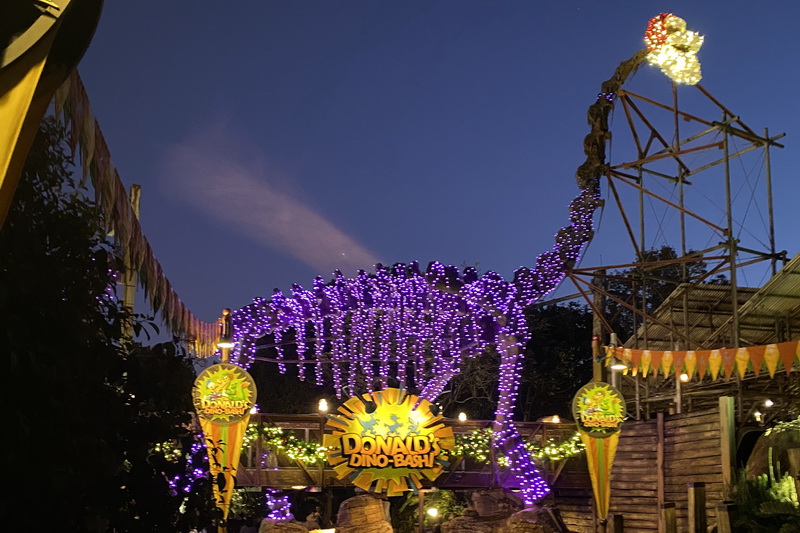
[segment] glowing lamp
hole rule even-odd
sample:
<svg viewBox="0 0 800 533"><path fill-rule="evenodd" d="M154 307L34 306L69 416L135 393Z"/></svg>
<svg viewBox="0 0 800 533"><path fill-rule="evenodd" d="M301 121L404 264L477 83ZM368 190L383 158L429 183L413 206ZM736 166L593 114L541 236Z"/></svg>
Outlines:
<svg viewBox="0 0 800 533"><path fill-rule="evenodd" d="M680 381L685 383L689 381L689 379L690 379L688 374L684 372L680 374Z"/></svg>
<svg viewBox="0 0 800 533"><path fill-rule="evenodd" d="M323 398L319 400L318 407L319 412L324 413L328 411L329 407L328 408L328 403L326 399Z"/></svg>
<svg viewBox="0 0 800 533"><path fill-rule="evenodd" d="M466 413L464 412L460 412L457 417L460 422L465 422L467 419L468 418Z"/></svg>
<svg viewBox="0 0 800 533"><path fill-rule="evenodd" d="M619 359L615 357L613 362L610 366L611 370L618 371L626 370L628 368L626 364Z"/></svg>
<svg viewBox="0 0 800 533"><path fill-rule="evenodd" d="M427 514L432 518L434 518L438 517L438 515L439 513L437 508L430 508L427 510Z"/></svg>
<svg viewBox="0 0 800 533"><path fill-rule="evenodd" d="M770 399L766 399L763 403L763 406L767 408L774 406L774 402Z"/></svg>
<svg viewBox="0 0 800 533"><path fill-rule="evenodd" d="M231 311L228 307L222 310L222 316L218 321L218 338L217 347L223 349L231 349L235 347L232 336L232 326Z"/></svg>

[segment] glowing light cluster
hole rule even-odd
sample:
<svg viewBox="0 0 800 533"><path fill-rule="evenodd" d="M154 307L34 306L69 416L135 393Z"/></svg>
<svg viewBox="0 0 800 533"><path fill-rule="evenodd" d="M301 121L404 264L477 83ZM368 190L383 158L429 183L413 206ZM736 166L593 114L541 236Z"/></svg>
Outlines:
<svg viewBox="0 0 800 533"><path fill-rule="evenodd" d="M267 515L267 519L275 521L292 521L294 518L291 512L291 506L288 495L274 489L266 489L265 498L266 504L270 511Z"/></svg>
<svg viewBox="0 0 800 533"><path fill-rule="evenodd" d="M526 442L526 447L531 457L538 460L545 459L551 461L559 461L582 453L585 447L580 439L579 433L575 432L569 439L559 442L552 438L548 439L547 443L543 448L536 442ZM482 462L488 461L491 455L490 450L493 433L491 429L477 429L465 434L456 435L456 445L452 454L470 457ZM503 454L497 457L498 465L508 466L508 460Z"/></svg>
<svg viewBox="0 0 800 533"><path fill-rule="evenodd" d="M180 466L182 456L186 460L181 467L184 471L166 478L172 495L174 496L180 493L189 494L195 490L195 484L198 479L208 479L209 473L207 451L200 439L203 435L195 434L195 441L190 446L188 450L184 450L179 441L169 441L156 445L152 448L151 453L162 456L166 461Z"/></svg>
<svg viewBox="0 0 800 533"><path fill-rule="evenodd" d="M496 343L500 331L525 337L525 326L518 320L509 327L498 326L497 319L513 305L514 287L495 273L488 273L479 280L474 268L460 273L453 267L433 263L422 273L417 262L387 268L377 264L374 276L362 271L354 278L346 278L338 271L330 284L317 277L310 291L294 284L290 297L277 290L271 300L257 299L252 304L233 313L234 337L237 342L234 357L245 366L249 365L255 354L257 338L270 333L277 344L294 344L299 365L302 369L310 366L306 361L313 360L317 384L324 381L324 366L331 365L334 386L340 398L345 385L354 391L357 386L372 391L375 386L384 386L390 373L395 373L399 381L423 387L428 373L451 376L459 370L462 357L481 354L489 343ZM430 357L429 365L421 364L416 355L424 353ZM276 357L282 361L286 350L279 350ZM427 398L438 395L434 386ZM308 368L300 376L307 377ZM357 381L362 377L366 386ZM285 371L285 363L278 368Z"/></svg>
<svg viewBox="0 0 800 533"><path fill-rule="evenodd" d="M183 452L179 442L173 440L158 443L153 446L152 453L158 454L164 457L165 460L172 463L177 463L183 455Z"/></svg>
<svg viewBox="0 0 800 533"><path fill-rule="evenodd" d="M327 449L319 443L305 441L292 435L287 435L282 428L271 426L261 426L256 423L248 424L242 447L251 447L260 437L262 448L271 447L293 460L299 460L309 464L323 463L326 455Z"/></svg>
<svg viewBox="0 0 800 533"><path fill-rule="evenodd" d="M687 30L685 20L670 13L662 13L651 19L645 33L645 41L648 50L647 59L650 63L658 66L664 74L677 83L693 85L699 82L702 76L700 63L697 54L703 43L704 38L696 32Z"/></svg>

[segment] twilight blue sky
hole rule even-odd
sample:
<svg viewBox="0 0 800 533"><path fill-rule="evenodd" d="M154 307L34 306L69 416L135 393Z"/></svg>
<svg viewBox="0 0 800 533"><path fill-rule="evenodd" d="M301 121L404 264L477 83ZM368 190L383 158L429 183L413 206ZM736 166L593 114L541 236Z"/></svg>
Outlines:
<svg viewBox="0 0 800 533"><path fill-rule="evenodd" d="M305 285L338 267L350 274L377 261L470 264L508 276L552 245L554 233L567 222L567 203L577 192L573 172L583 160L582 140L587 131L585 112L617 64L643 46L642 35L649 18L665 10L677 14L707 39L700 53L704 87L757 131L786 132L786 149L772 152L778 246L793 255L800 247L796 221L800 83L797 28L800 5L791 0L718 2L450 0L272 0L237 2L107 1L95 38L79 68L122 180L143 185L141 224L167 274L184 301L201 319L215 320L221 307L239 307L295 282ZM632 260L630 247L619 247L619 227L605 214L586 261L616 263ZM669 98L670 84L656 68L646 67L628 85L637 92ZM667 243L674 234L669 228L652 233L651 246ZM749 201L742 209L750 216L766 211ZM624 153L626 139L618 136L612 155ZM744 229L762 223L746 219Z"/></svg>

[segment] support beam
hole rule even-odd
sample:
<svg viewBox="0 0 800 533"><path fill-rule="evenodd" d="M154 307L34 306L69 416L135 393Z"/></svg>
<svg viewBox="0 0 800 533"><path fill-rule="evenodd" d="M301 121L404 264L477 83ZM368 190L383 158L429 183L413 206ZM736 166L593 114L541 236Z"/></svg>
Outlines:
<svg viewBox="0 0 800 533"><path fill-rule="evenodd" d="M719 397L720 435L721 461L722 465L723 496L726 500L730 498L730 489L735 478L736 439L735 410L734 398L729 396Z"/></svg>
<svg viewBox="0 0 800 533"><path fill-rule="evenodd" d="M707 529L706 504L706 500L705 483L701 482L687 483L688 495L688 528L689 533L706 533Z"/></svg>

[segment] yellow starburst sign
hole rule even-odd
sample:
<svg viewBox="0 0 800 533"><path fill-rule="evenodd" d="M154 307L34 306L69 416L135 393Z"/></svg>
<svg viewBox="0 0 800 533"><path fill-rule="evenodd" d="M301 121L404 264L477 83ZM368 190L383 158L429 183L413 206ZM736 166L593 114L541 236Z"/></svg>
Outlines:
<svg viewBox="0 0 800 533"><path fill-rule="evenodd" d="M328 415L327 426L332 432L324 436L324 444L328 449L328 460L340 479L349 478L353 484L367 491L395 496L407 491L421 489L423 477L434 481L448 464L449 452L455 444L452 428L441 422L443 417L431 413L430 402L395 388L386 389L351 398L338 408L338 413Z"/></svg>

